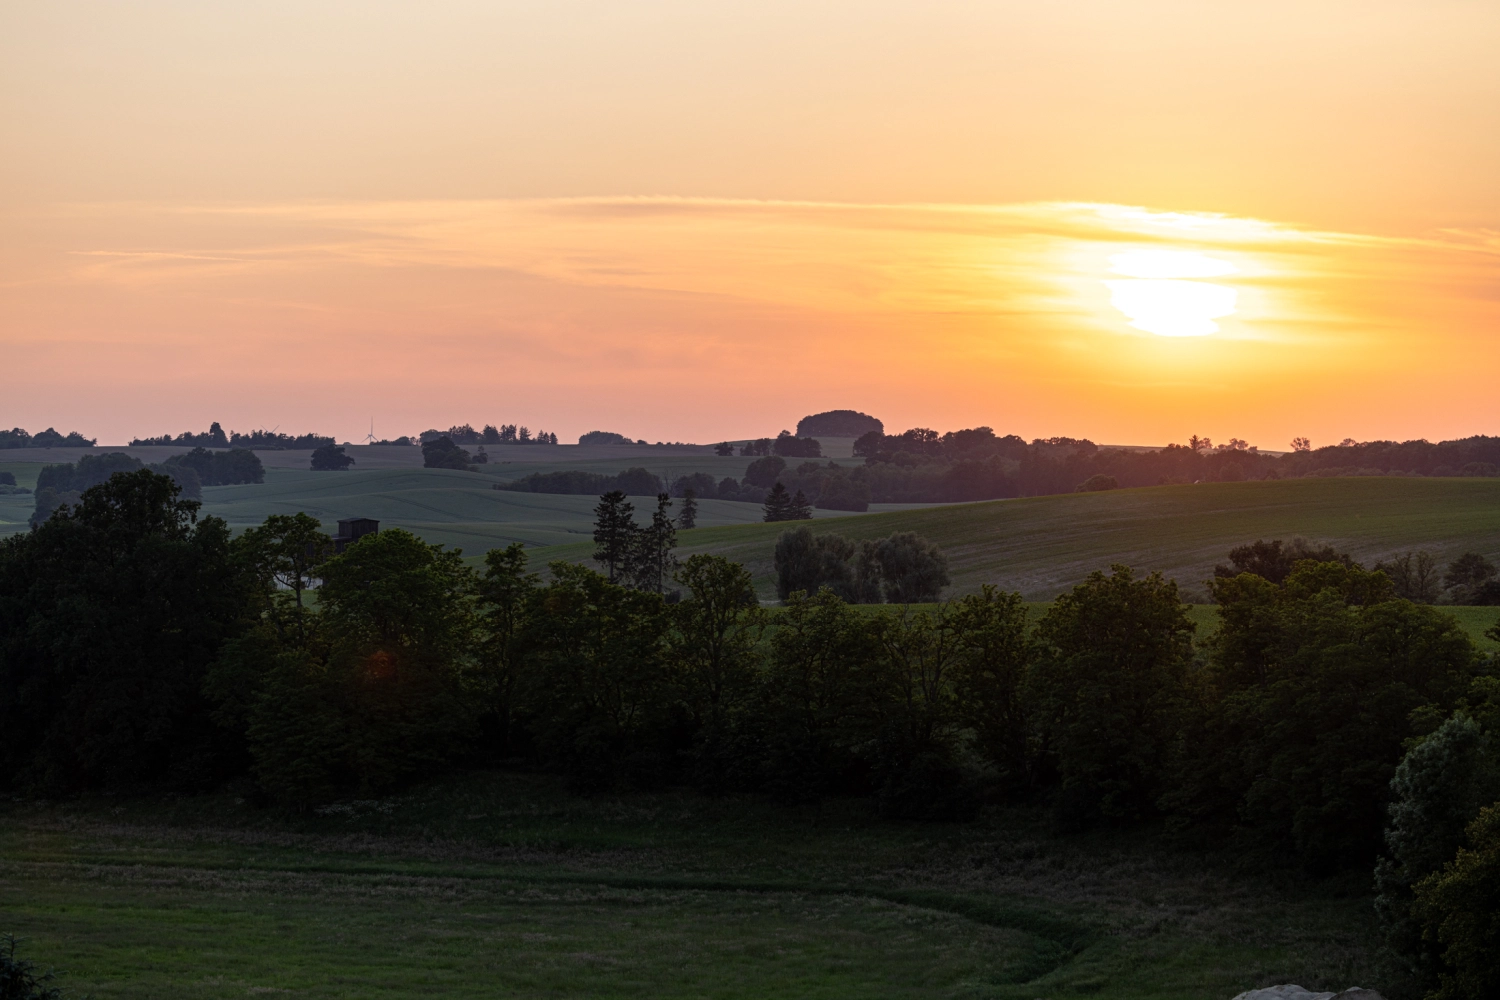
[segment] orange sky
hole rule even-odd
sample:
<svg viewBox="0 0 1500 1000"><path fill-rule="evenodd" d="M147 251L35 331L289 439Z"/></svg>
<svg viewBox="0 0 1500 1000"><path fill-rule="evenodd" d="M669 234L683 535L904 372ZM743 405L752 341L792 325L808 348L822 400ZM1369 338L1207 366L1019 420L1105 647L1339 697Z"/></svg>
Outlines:
<svg viewBox="0 0 1500 1000"><path fill-rule="evenodd" d="M1101 3L551 3L41 4L0 7L0 355L6 360L0 424L83 430L106 441L222 423L363 436L372 415L382 436L461 422L521 422L571 438L596 427L654 439L713 440L776 432L812 410L850 406L880 415L890 427L989 424L1003 432L1154 443L1203 433L1282 449L1288 440L1498 434L1492 374L1500 364L1500 5L1476 1L1221 4ZM1219 303L1214 315L1153 317L1195 303Z"/></svg>

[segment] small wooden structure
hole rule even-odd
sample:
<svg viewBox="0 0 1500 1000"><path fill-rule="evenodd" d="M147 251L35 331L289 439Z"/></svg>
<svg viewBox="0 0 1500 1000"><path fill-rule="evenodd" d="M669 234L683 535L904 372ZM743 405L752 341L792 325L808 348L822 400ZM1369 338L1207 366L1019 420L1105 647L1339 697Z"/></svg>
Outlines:
<svg viewBox="0 0 1500 1000"><path fill-rule="evenodd" d="M335 554L342 554L347 547L366 535L378 532L379 521L374 519L360 517L338 520L338 533L333 539Z"/></svg>

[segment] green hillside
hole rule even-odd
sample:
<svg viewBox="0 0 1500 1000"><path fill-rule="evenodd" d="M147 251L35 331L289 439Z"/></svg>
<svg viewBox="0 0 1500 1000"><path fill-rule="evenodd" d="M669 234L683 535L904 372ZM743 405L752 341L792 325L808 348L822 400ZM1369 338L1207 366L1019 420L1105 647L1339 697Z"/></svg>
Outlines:
<svg viewBox="0 0 1500 1000"><path fill-rule="evenodd" d="M879 538L895 531L913 530L942 545L951 559L954 595L973 591L986 582L1022 592L1029 600L1049 600L1093 570L1120 562L1176 578L1190 599L1206 600L1202 584L1232 546L1258 538L1289 538L1297 535L1334 543L1369 564L1398 551L1425 547L1444 563L1467 549L1500 556L1500 479L1362 477L1184 485L986 502L826 519L813 523L813 531L837 531L855 538ZM770 592L774 540L785 525L706 527L680 534L680 553L715 552L747 564L765 594ZM536 560L589 558L587 545L537 550Z"/></svg>

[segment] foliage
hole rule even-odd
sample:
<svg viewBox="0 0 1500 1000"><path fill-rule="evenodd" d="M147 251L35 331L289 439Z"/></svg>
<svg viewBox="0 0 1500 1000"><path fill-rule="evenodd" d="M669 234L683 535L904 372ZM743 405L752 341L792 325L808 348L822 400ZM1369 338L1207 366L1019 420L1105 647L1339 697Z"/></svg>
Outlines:
<svg viewBox="0 0 1500 1000"><path fill-rule="evenodd" d="M874 556L879 565L885 601L892 603L919 603L937 601L943 588L950 584L947 558L940 548L913 532L896 532L877 544Z"/></svg>
<svg viewBox="0 0 1500 1000"><path fill-rule="evenodd" d="M1486 558L1477 552L1465 552L1449 565L1443 580L1443 585L1452 592L1452 603L1462 605L1483 604L1486 585L1494 581L1498 569Z"/></svg>
<svg viewBox="0 0 1500 1000"><path fill-rule="evenodd" d="M330 443L322 446L313 451L310 460L310 469L314 471L345 471L356 462L353 458L345 454L344 448ZM435 456L424 448L424 464L428 467L455 467L448 465L434 465Z"/></svg>
<svg viewBox="0 0 1500 1000"><path fill-rule="evenodd" d="M1304 538L1296 537L1286 544L1278 539L1268 542L1260 540L1233 548L1229 553L1230 567L1222 564L1215 567L1214 574L1216 578L1231 578L1242 573L1252 573L1274 584L1282 584L1298 563L1305 560L1317 562L1337 562L1350 567L1355 565L1352 558L1329 545L1315 546Z"/></svg>
<svg viewBox="0 0 1500 1000"><path fill-rule="evenodd" d="M631 582L638 589L662 594L677 564L673 553L676 543L676 526L669 513L673 502L665 492L657 495L657 505L649 525L633 530L629 556Z"/></svg>
<svg viewBox="0 0 1500 1000"><path fill-rule="evenodd" d="M801 438L784 431L775 439L772 445L773 455L791 458L816 458L821 456L821 445L817 440L810 438Z"/></svg>
<svg viewBox="0 0 1500 1000"><path fill-rule="evenodd" d="M785 486L781 483L777 482L766 497L763 507L763 522L777 522L798 519L794 516L793 499Z"/></svg>
<svg viewBox="0 0 1500 1000"><path fill-rule="evenodd" d="M691 529L695 527L698 508L696 491L690 488L684 491L682 508L677 518L678 525L684 529Z"/></svg>
<svg viewBox="0 0 1500 1000"><path fill-rule="evenodd" d="M1416 913L1423 926L1424 939L1441 950L1441 987L1429 996L1431 1000L1488 1000L1500 994L1500 801L1484 809L1467 829L1468 845L1460 849L1453 861L1415 885Z"/></svg>
<svg viewBox="0 0 1500 1000"><path fill-rule="evenodd" d="M747 467L744 477L744 482L756 486L767 488L772 487L787 466L785 459L779 456L769 456L752 461Z"/></svg>
<svg viewBox="0 0 1500 1000"><path fill-rule="evenodd" d="M504 549L493 549L485 556L486 572L478 583L479 610L476 683L483 706L479 721L494 760L509 758L516 746L515 720L521 700L527 632L536 606L533 599L538 583L538 574L526 573L527 557L521 543L514 543Z"/></svg>
<svg viewBox="0 0 1500 1000"><path fill-rule="evenodd" d="M1220 606L1221 627L1207 644L1210 656L1202 721L1173 797L1174 807L1203 824L1209 815L1233 816L1268 843L1293 849L1306 865L1319 869L1370 863L1377 851L1392 779L1418 709L1446 714L1466 687L1476 660L1472 644L1455 620L1432 609L1394 598L1387 576L1334 562L1303 561L1279 587L1252 573L1212 581L1211 589Z"/></svg>
<svg viewBox="0 0 1500 1000"><path fill-rule="evenodd" d="M450 438L445 435L429 440L424 440L421 445L425 468L442 468L463 471L471 471L473 459L469 452L460 447Z"/></svg>
<svg viewBox="0 0 1500 1000"><path fill-rule="evenodd" d="M210 451L200 446L187 453L170 457L161 464L165 467L179 467L192 469L201 484L207 486L263 483L265 474L264 466L254 452L246 449L234 448L222 451ZM332 445L326 445L313 454L315 455Z"/></svg>
<svg viewBox="0 0 1500 1000"><path fill-rule="evenodd" d="M869 432L879 433L883 431L884 424L876 418L858 411L844 409L827 411L804 417L797 423L796 432L797 437L812 437L816 435L857 438Z"/></svg>
<svg viewBox="0 0 1500 1000"><path fill-rule="evenodd" d="M1387 561L1379 562L1374 569L1385 574L1391 579L1396 596L1421 604L1434 604L1439 596L1440 579L1436 561L1428 551L1405 552Z"/></svg>
<svg viewBox="0 0 1500 1000"><path fill-rule="evenodd" d="M495 489L526 492L577 495L598 494L617 491L630 495L644 495L653 496L662 491L661 480L644 468L635 467L613 476L576 470L566 470L544 473L534 473L505 484L496 484Z"/></svg>
<svg viewBox="0 0 1500 1000"><path fill-rule="evenodd" d="M63 435L50 427L34 436L19 427L8 430L0 429L0 450L27 448L86 447L93 447L96 443L96 439L86 438L76 431Z"/></svg>
<svg viewBox="0 0 1500 1000"><path fill-rule="evenodd" d="M1038 652L1028 680L1028 698L1060 777L1056 807L1059 820L1068 825L1129 821L1152 815L1167 782L1167 765L1183 724L1187 697L1186 677L1194 627L1186 615L1175 583L1155 574L1139 580L1128 567L1116 565L1108 576L1098 571L1056 601L1036 627Z"/></svg>
<svg viewBox="0 0 1500 1000"><path fill-rule="evenodd" d="M39 975L32 961L16 958L16 950L19 940L10 934L0 935L0 1000L62 1000L64 993L60 988L52 985L56 977L51 971Z"/></svg>
<svg viewBox="0 0 1500 1000"><path fill-rule="evenodd" d="M231 559L228 527L217 518L196 519L197 503L178 499L179 489L170 478L138 469L84 490L77 506L57 513L30 533L0 541L0 782L48 792L130 788L153 784L195 788L218 773L220 745L200 690L207 664L240 624L247 582Z"/></svg>
<svg viewBox="0 0 1500 1000"><path fill-rule="evenodd" d="M629 576L636 528L633 516L633 508L622 491L615 490L604 493L595 509L596 518L593 539L596 547L593 559L606 567L608 581L613 584Z"/></svg>
<svg viewBox="0 0 1500 1000"><path fill-rule="evenodd" d="M545 761L568 776L574 787L585 790L654 785L662 780L670 763L659 738L671 709L673 684L663 655L669 618L660 595L613 586L600 574L572 564L556 562L549 566L553 581L539 592L527 639L531 655L529 695L536 738Z"/></svg>
<svg viewBox="0 0 1500 1000"><path fill-rule="evenodd" d="M1002 592L992 585L985 585L980 593L965 596L954 604L950 620L957 635L958 660L954 676L959 720L974 732L977 750L996 773L997 785L1006 793L1021 799L1037 793L1041 778L1037 766L1044 752L1027 706L1027 677L1034 650L1028 636L1028 613L1018 594Z"/></svg>
<svg viewBox="0 0 1500 1000"><path fill-rule="evenodd" d="M1484 806L1500 799L1500 753L1473 719L1455 715L1419 742L1402 758L1391 782L1390 820L1384 836L1388 856L1379 859L1375 868L1376 908L1382 917L1392 949L1432 977L1437 967L1436 957L1424 945L1420 927L1412 917L1412 886L1443 867L1463 844L1464 830Z"/></svg>
<svg viewBox="0 0 1500 1000"><path fill-rule="evenodd" d="M616 433L596 430L582 434L578 440L578 445L617 445L633 443L631 439L624 435Z"/></svg>
<svg viewBox="0 0 1500 1000"><path fill-rule="evenodd" d="M1099 492L1118 489L1119 485L1118 481L1114 476L1101 473L1096 473L1074 488L1075 493Z"/></svg>

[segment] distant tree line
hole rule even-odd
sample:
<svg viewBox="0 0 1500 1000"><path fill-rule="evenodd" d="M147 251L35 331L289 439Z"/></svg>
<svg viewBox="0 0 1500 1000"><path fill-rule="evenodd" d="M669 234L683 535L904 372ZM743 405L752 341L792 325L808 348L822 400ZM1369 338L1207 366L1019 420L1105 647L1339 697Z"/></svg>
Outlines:
<svg viewBox="0 0 1500 1000"><path fill-rule="evenodd" d="M937 605L861 609L830 586L789 592L779 610L761 606L746 568L714 555L671 560L670 498L659 495L650 525L637 525L622 495L601 497L594 541L601 572L558 561L541 580L518 545L489 553L479 574L453 552L396 529L364 537L337 557L312 517L279 515L234 539L219 518L203 517L170 478L142 469L115 474L29 533L0 540L0 789L32 795L170 788L192 790L247 779L264 799L300 809L343 795L375 796L456 767L523 766L554 770L580 791L689 785L709 794L754 793L793 803L865 795L884 817L967 820L987 802L1037 802L1066 830L1164 822L1184 843L1232 845L1252 856L1291 858L1313 872L1374 868L1389 945L1435 997L1489 997L1500 980L1500 678L1451 616L1396 596L1390 577L1316 545L1295 556L1270 542L1237 562L1267 570L1218 576L1209 584L1221 625L1200 637L1174 582L1119 566L1093 573L1035 616L1017 595L991 588ZM893 537L875 544L909 551L879 574L883 596L909 599L906 578L922 579L923 544ZM840 556L799 527L795 561Z"/></svg>
<svg viewBox="0 0 1500 1000"><path fill-rule="evenodd" d="M510 424L496 425L486 425L480 430L476 430L469 424L451 426L446 432L433 429L422 432L419 436L419 443L426 444L444 437L458 445L558 445L557 434L539 430L534 436L529 427Z"/></svg>
<svg viewBox="0 0 1500 1000"><path fill-rule="evenodd" d="M797 425L796 432L797 437L812 437L819 436L857 438L872 432L881 434L884 430L883 422L876 418L858 411L844 409L827 411L802 418Z"/></svg>
<svg viewBox="0 0 1500 1000"><path fill-rule="evenodd" d="M93 447L97 439L87 438L75 431L64 435L50 427L33 436L23 429L17 427L7 431L0 428L0 450L28 448Z"/></svg>
<svg viewBox="0 0 1500 1000"><path fill-rule="evenodd" d="M297 435L281 434L274 431L258 430L245 433L234 431L226 433L218 422L213 422L208 431L201 433L183 432L175 436L168 434L162 436L131 439L131 447L148 446L180 446L213 449L308 450L335 443L333 438L312 433Z"/></svg>

